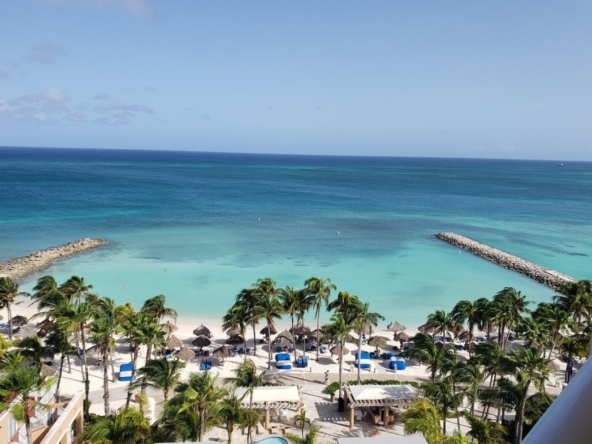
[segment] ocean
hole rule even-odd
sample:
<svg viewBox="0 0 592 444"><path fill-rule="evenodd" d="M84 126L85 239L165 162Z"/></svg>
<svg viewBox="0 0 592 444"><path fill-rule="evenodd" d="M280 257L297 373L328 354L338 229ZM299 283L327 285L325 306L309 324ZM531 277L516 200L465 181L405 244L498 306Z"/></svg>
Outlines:
<svg viewBox="0 0 592 444"><path fill-rule="evenodd" d="M427 315L437 309L450 310L457 300L490 297L508 285L516 288L534 302L549 301L553 291L531 280L437 240L433 234L450 230L578 279L592 278L592 162L568 162L562 167L547 161L305 156L121 150L0 148L0 261L85 237L107 238L108 246L58 263L41 274L53 274L60 282L72 275L84 276L98 294L140 306L145 299L161 293L181 315L209 318L222 316L241 289L264 277L271 277L281 286L301 287L308 276L329 277L341 289L357 295L389 321L397 320L413 328L424 322ZM38 274L21 283L22 290L31 291Z"/></svg>

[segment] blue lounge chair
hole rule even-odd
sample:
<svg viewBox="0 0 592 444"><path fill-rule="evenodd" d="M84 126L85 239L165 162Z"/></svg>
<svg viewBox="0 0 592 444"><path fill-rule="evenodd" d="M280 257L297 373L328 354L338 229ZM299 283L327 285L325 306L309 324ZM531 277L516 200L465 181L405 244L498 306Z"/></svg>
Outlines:
<svg viewBox="0 0 592 444"><path fill-rule="evenodd" d="M320 353L327 353L327 348L325 346L321 346L320 351Z"/></svg>
<svg viewBox="0 0 592 444"><path fill-rule="evenodd" d="M276 352L280 353L281 352L283 351L283 347L279 346L276 347Z"/></svg>

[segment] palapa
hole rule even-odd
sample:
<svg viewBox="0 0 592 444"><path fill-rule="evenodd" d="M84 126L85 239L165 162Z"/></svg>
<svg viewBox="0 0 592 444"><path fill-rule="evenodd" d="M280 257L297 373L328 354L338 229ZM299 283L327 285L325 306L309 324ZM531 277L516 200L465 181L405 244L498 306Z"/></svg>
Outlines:
<svg viewBox="0 0 592 444"><path fill-rule="evenodd" d="M277 331L273 325L269 326L265 326L260 332L260 334L267 335L268 337L271 333L271 335L275 335L277 332Z"/></svg>
<svg viewBox="0 0 592 444"><path fill-rule="evenodd" d="M237 345L245 343L245 341L243 337L239 335L235 335L231 336L226 340L225 344L232 345Z"/></svg>
<svg viewBox="0 0 592 444"><path fill-rule="evenodd" d="M167 323L160 324L161 327L167 334L171 335L170 334L178 330L178 327L170 322L170 321L165 322Z"/></svg>
<svg viewBox="0 0 592 444"><path fill-rule="evenodd" d="M419 331L423 333L430 334L434 332L434 328L426 324L424 324L419 327L418 328Z"/></svg>
<svg viewBox="0 0 592 444"><path fill-rule="evenodd" d="M231 357L234 355L232 351L227 347L225 346L221 346L221 347L213 351L212 356L219 359L223 362L225 358Z"/></svg>
<svg viewBox="0 0 592 444"><path fill-rule="evenodd" d="M173 335L166 341L168 347L173 348L179 348L183 346L183 342L180 339Z"/></svg>
<svg viewBox="0 0 592 444"><path fill-rule="evenodd" d="M56 368L53 367L45 364L43 364L40 371L41 375L45 376L46 377L50 377L56 375L57 371Z"/></svg>
<svg viewBox="0 0 592 444"><path fill-rule="evenodd" d="M211 340L205 336L204 335L200 335L192 341L192 344L197 347L202 348L210 345L211 344Z"/></svg>
<svg viewBox="0 0 592 444"><path fill-rule="evenodd" d="M12 317L12 323L13 327L16 326L22 326L28 324L29 320L28 318L20 315L19 315Z"/></svg>
<svg viewBox="0 0 592 444"><path fill-rule="evenodd" d="M560 364L554 361L550 361L548 365L548 369L552 371L553 372L561 370L561 368Z"/></svg>
<svg viewBox="0 0 592 444"><path fill-rule="evenodd" d="M275 344L283 345L292 344L294 343L294 336L288 330L284 330L276 336L272 343Z"/></svg>
<svg viewBox="0 0 592 444"><path fill-rule="evenodd" d="M340 355L340 353L345 356L346 355L350 353L349 349L348 349L340 344L337 344L337 345L330 349L331 354L334 355L332 354Z"/></svg>
<svg viewBox="0 0 592 444"><path fill-rule="evenodd" d="M458 336L459 340L467 342L475 341L475 339L476 339L474 335L471 335L469 331L462 331Z"/></svg>
<svg viewBox="0 0 592 444"><path fill-rule="evenodd" d="M307 336L311 339L317 340L317 332L319 336L319 343L328 342L328 339L324 336L327 336L322 327L319 329L315 329Z"/></svg>
<svg viewBox="0 0 592 444"><path fill-rule="evenodd" d="M408 342L410 338L407 334L403 332L399 332L399 333L395 335L394 339L399 341L402 342Z"/></svg>
<svg viewBox="0 0 592 444"><path fill-rule="evenodd" d="M37 336L37 329L34 325L30 324L28 324L24 326L16 333L15 337L20 338L20 339Z"/></svg>
<svg viewBox="0 0 592 444"><path fill-rule="evenodd" d="M311 331L312 330L308 327L301 324L299 324L289 329L289 332L293 334L298 336L303 335L309 335Z"/></svg>
<svg viewBox="0 0 592 444"><path fill-rule="evenodd" d="M379 336L373 336L368 342L369 345L376 347L376 350L383 348L387 346L387 338L386 338Z"/></svg>
<svg viewBox="0 0 592 444"><path fill-rule="evenodd" d="M206 327L202 324L200 324L202 325L193 330L193 334L194 334L197 336L203 335L205 336L209 336L211 335L211 331Z"/></svg>
<svg viewBox="0 0 592 444"><path fill-rule="evenodd" d="M195 354L192 350L187 347L182 347L178 355L177 354L178 358L184 361L189 361L194 358L195 358Z"/></svg>
<svg viewBox="0 0 592 444"><path fill-rule="evenodd" d="M406 328L405 326L395 321L396 322L391 322L387 327L387 329L395 333L404 331Z"/></svg>

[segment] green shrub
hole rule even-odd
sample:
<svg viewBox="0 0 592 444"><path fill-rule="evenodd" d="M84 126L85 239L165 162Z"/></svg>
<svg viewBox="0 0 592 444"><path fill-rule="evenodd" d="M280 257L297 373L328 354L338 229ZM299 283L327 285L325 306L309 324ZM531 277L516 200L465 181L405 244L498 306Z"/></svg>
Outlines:
<svg viewBox="0 0 592 444"><path fill-rule="evenodd" d="M331 395L335 394L339 389L339 384L338 382L334 382L328 385L327 385L326 389L327 393L328 393Z"/></svg>

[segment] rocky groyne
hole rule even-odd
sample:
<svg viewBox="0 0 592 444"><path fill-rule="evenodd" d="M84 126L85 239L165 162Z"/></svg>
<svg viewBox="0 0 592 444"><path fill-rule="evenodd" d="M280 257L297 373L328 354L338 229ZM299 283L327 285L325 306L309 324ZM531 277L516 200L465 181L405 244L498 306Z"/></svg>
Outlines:
<svg viewBox="0 0 592 444"><path fill-rule="evenodd" d="M85 238L56 247L51 248L46 250L38 251L21 258L16 258L0 264L0 275L6 275L16 280L21 279L31 274L48 267L55 261L63 259L103 245L107 242L102 239L95 239Z"/></svg>
<svg viewBox="0 0 592 444"><path fill-rule="evenodd" d="M557 290L564 282L575 282L575 279L556 271L547 269L538 265L471 239L464 236L449 232L435 234L437 238L468 251L480 257L490 261L505 268L515 271L551 288Z"/></svg>

